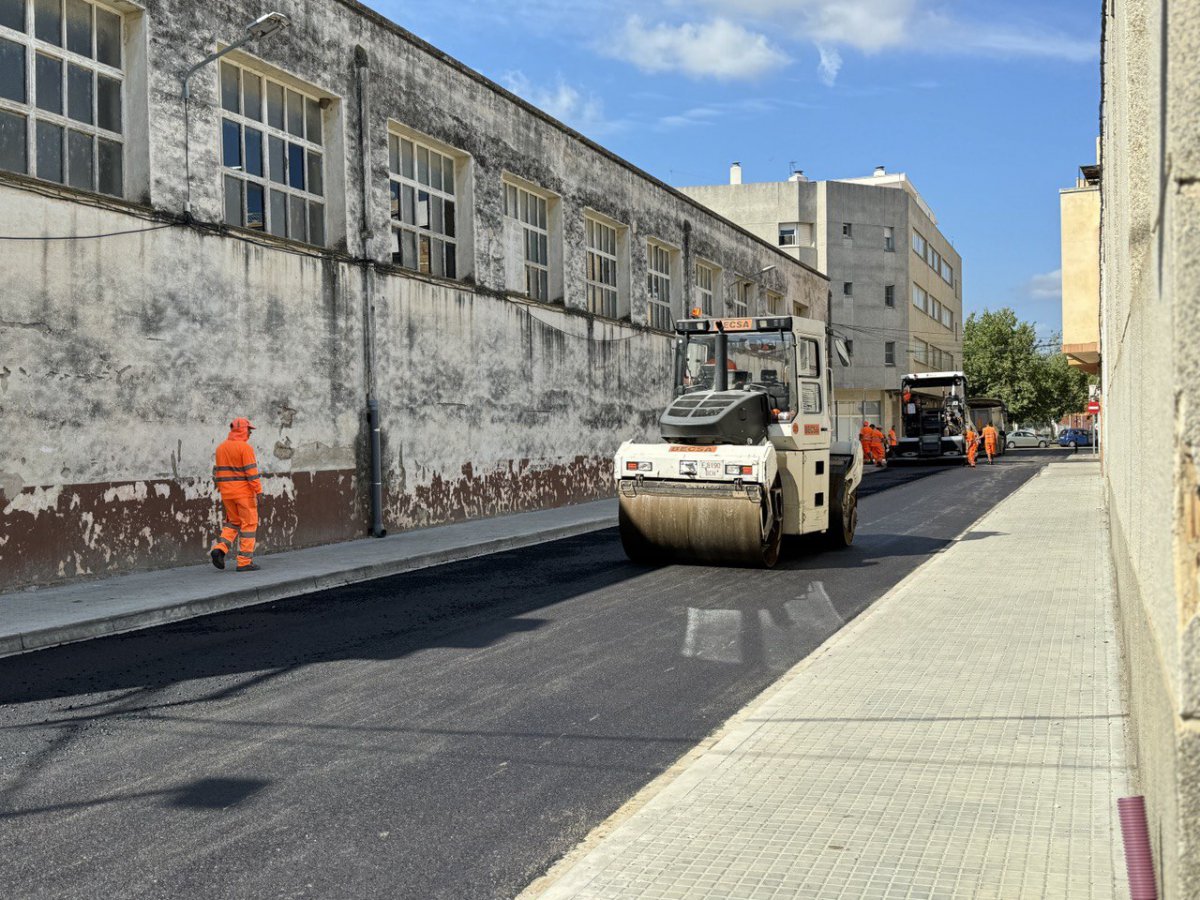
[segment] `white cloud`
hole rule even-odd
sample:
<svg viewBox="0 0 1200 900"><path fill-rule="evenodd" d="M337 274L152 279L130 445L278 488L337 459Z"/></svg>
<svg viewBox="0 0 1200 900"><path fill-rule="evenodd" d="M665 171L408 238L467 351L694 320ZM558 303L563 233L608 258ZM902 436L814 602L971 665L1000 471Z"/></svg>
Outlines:
<svg viewBox="0 0 1200 900"><path fill-rule="evenodd" d="M842 56L835 47L819 44L817 46L820 58L818 66L818 74L822 82L827 86L833 86L842 65Z"/></svg>
<svg viewBox="0 0 1200 900"><path fill-rule="evenodd" d="M722 80L755 79L788 63L787 55L770 43L766 37L722 18L716 18L702 23L664 24L649 24L636 14L626 20L624 29L615 45L602 48L608 53L626 61L649 73L678 72L695 78L710 77Z"/></svg>
<svg viewBox="0 0 1200 900"><path fill-rule="evenodd" d="M1035 299L1052 300L1060 300L1062 293L1062 273L1060 268L1051 272L1035 275L1027 282L1027 289L1030 296Z"/></svg>
<svg viewBox="0 0 1200 900"><path fill-rule="evenodd" d="M545 112L579 131L593 136L611 133L621 130L627 124L620 120L611 120L605 117L603 102L593 94L585 94L559 77L552 87L537 86L520 70L505 72L501 80L507 89L522 97Z"/></svg>

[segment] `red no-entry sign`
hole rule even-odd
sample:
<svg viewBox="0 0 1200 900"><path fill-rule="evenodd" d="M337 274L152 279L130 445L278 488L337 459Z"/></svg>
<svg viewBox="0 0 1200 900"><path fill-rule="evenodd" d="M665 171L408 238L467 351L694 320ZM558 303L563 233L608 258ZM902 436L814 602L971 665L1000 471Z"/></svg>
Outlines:
<svg viewBox="0 0 1200 900"><path fill-rule="evenodd" d="M1093 400L1088 403L1086 408L1088 413L1094 415L1098 414L1101 409L1101 405L1097 400Z"/></svg>

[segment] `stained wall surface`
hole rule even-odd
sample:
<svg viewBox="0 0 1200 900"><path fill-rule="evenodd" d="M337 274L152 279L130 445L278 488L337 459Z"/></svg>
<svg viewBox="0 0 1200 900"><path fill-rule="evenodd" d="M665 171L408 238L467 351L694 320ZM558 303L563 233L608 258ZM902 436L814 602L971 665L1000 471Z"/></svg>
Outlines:
<svg viewBox="0 0 1200 900"><path fill-rule="evenodd" d="M669 251L671 317L693 306L695 261L703 259L719 268L718 310L738 281L756 280L760 313L771 290L823 317L827 279L712 213L367 9L351 2L279 0L292 26L228 58L321 100L326 243L322 248L225 225L219 67L207 66L192 79L186 142L178 75L207 53L236 41L262 10L250 0L198 4L172 0L125 13L125 199L110 198L0 171L0 236L33 238L0 245L0 589L201 560L220 515L211 480L212 452L235 414L256 421L255 444L266 474L261 541L268 551L353 538L368 530L366 397L372 390L381 406L386 526L392 530L594 499L611 493L611 454L622 439L650 435L668 393L672 337L651 323L647 265L651 241ZM457 278L417 273L398 265L389 189L389 134L418 139L455 161ZM506 183L523 186L548 200L549 296L539 301L525 296L522 234L504 203ZM607 223L619 232L618 309L594 312L587 304L586 216Z"/></svg>

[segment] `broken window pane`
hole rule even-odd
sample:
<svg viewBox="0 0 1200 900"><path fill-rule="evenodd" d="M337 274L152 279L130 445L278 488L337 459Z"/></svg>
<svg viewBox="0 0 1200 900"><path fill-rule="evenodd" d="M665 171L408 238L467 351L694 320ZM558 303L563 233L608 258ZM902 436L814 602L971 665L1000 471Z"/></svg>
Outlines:
<svg viewBox="0 0 1200 900"><path fill-rule="evenodd" d="M432 240L430 247L430 268L431 274L439 276L444 276L445 272L444 267L444 246L443 242L436 240Z"/></svg>
<svg viewBox="0 0 1200 900"><path fill-rule="evenodd" d="M303 190L305 186L305 174L304 151L299 145L293 143L288 145L288 166L289 170L288 183L291 187Z"/></svg>
<svg viewBox="0 0 1200 900"><path fill-rule="evenodd" d="M226 119L222 124L223 165L229 168L240 170L242 166L240 127L237 123Z"/></svg>
<svg viewBox="0 0 1200 900"><path fill-rule="evenodd" d="M69 64L67 85L68 115L72 119L88 124L93 124L93 76L90 70L74 64Z"/></svg>
<svg viewBox="0 0 1200 900"><path fill-rule="evenodd" d="M291 134L302 138L304 134L304 119L303 96L289 89L286 93L287 99L287 129Z"/></svg>
<svg viewBox="0 0 1200 900"><path fill-rule="evenodd" d="M315 101L306 97L305 101L306 123L306 135L309 142L316 144L322 144L322 119L320 105Z"/></svg>
<svg viewBox="0 0 1200 900"><path fill-rule="evenodd" d="M0 97L20 103L26 103L25 49L23 45L0 38Z"/></svg>
<svg viewBox="0 0 1200 900"><path fill-rule="evenodd" d="M25 32L25 0L0 0L0 26L4 26L21 32Z"/></svg>
<svg viewBox="0 0 1200 900"><path fill-rule="evenodd" d="M417 269L417 248L416 233L409 231L402 231L400 235L402 266L412 269Z"/></svg>
<svg viewBox="0 0 1200 900"><path fill-rule="evenodd" d="M286 199L286 193L272 189L270 193L270 210L269 229L271 234L282 237L286 237L287 224Z"/></svg>
<svg viewBox="0 0 1200 900"><path fill-rule="evenodd" d="M289 199L289 225L288 236L293 239L301 241L306 241L306 211L304 201L292 195Z"/></svg>
<svg viewBox="0 0 1200 900"><path fill-rule="evenodd" d="M70 129L68 133L68 183L73 187L89 190L94 190L93 156L93 140L91 136Z"/></svg>
<svg viewBox="0 0 1200 900"><path fill-rule="evenodd" d="M285 185L287 168L286 162L285 143L281 138L269 134L268 143L270 179L274 182Z"/></svg>
<svg viewBox="0 0 1200 900"><path fill-rule="evenodd" d="M390 215L393 220L400 220L400 199L401 187L399 183L392 181L390 184Z"/></svg>
<svg viewBox="0 0 1200 900"><path fill-rule="evenodd" d="M97 122L99 127L118 133L122 133L121 86L121 82L117 80L98 73L97 78Z"/></svg>
<svg viewBox="0 0 1200 900"><path fill-rule="evenodd" d="M456 233L455 206L455 202L447 199L444 203L445 210L444 233L447 237L455 237Z"/></svg>
<svg viewBox="0 0 1200 900"><path fill-rule="evenodd" d="M245 169L248 174L263 177L262 132L248 126L244 129L245 141Z"/></svg>
<svg viewBox="0 0 1200 900"><path fill-rule="evenodd" d="M284 91L283 87L273 82L267 81L267 120L269 125L280 130L284 130Z"/></svg>
<svg viewBox="0 0 1200 900"><path fill-rule="evenodd" d="M243 223L242 186L243 182L237 178L228 175L224 177L225 193L225 216L224 220L226 224L239 226Z"/></svg>
<svg viewBox="0 0 1200 900"><path fill-rule="evenodd" d="M264 190L262 186L246 182L246 218L245 223L247 227L260 230L264 228Z"/></svg>
<svg viewBox="0 0 1200 900"><path fill-rule="evenodd" d="M240 112L239 94L240 90L240 69L226 62L221 62L221 105L225 110L236 113Z"/></svg>
<svg viewBox="0 0 1200 900"><path fill-rule="evenodd" d="M309 218L309 243L316 245L323 246L325 242L324 231L324 208L322 204L309 202L308 206Z"/></svg>
<svg viewBox="0 0 1200 900"><path fill-rule="evenodd" d="M35 35L38 39L61 47L61 35L62 25L61 6L62 0L35 0Z"/></svg>
<svg viewBox="0 0 1200 900"><path fill-rule="evenodd" d="M63 127L51 123L39 121L37 125L36 145L36 175L40 178L60 183L64 181L63 168Z"/></svg>
<svg viewBox="0 0 1200 900"><path fill-rule="evenodd" d="M122 67L121 52L121 20L119 16L97 7L95 12L96 18L96 57L99 62L117 69Z"/></svg>
<svg viewBox="0 0 1200 900"><path fill-rule="evenodd" d="M419 227L428 229L430 221L429 196L427 191L417 191L416 218L415 224Z"/></svg>
<svg viewBox="0 0 1200 900"><path fill-rule="evenodd" d="M456 257L456 246L448 242L445 246L445 275L449 278L457 278Z"/></svg>
<svg viewBox="0 0 1200 900"><path fill-rule="evenodd" d="M92 45L92 24L91 15L92 7L83 0L66 0L66 26L67 48L71 51L90 58L93 56Z"/></svg>
<svg viewBox="0 0 1200 900"><path fill-rule="evenodd" d="M261 78L249 72L242 72L243 86L243 114L248 118L258 121L262 120L262 97Z"/></svg>
<svg viewBox="0 0 1200 900"><path fill-rule="evenodd" d="M121 143L98 138L98 188L100 192L119 197L123 195L123 180L122 163L123 149Z"/></svg>
<svg viewBox="0 0 1200 900"><path fill-rule="evenodd" d="M315 153L311 151L307 151L307 167L308 185L307 190L311 193L319 196L323 194L323 178L322 165L323 157L319 154Z"/></svg>
<svg viewBox="0 0 1200 900"><path fill-rule="evenodd" d="M431 268L430 261L430 238L426 235L417 235L418 254L417 263L417 270L423 273L429 274Z"/></svg>
<svg viewBox="0 0 1200 900"><path fill-rule="evenodd" d="M24 117L0 110L0 169L22 173L26 173L26 121Z"/></svg>
<svg viewBox="0 0 1200 900"><path fill-rule="evenodd" d="M58 114L62 114L62 62L56 58L38 54L36 58L36 92L37 106L44 110Z"/></svg>

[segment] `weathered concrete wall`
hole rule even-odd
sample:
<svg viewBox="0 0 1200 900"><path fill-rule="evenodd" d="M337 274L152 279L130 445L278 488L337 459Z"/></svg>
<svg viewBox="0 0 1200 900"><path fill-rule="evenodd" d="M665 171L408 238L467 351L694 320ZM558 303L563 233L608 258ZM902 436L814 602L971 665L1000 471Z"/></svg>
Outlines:
<svg viewBox="0 0 1200 900"><path fill-rule="evenodd" d="M1103 358L1105 472L1131 707L1138 790L1146 795L1163 897L1200 897L1200 643L1198 567L1200 556L1200 499L1197 461L1200 457L1200 183L1200 8L1195 3L1134 1L1106 5L1101 167L1101 339Z"/></svg>
<svg viewBox="0 0 1200 900"><path fill-rule="evenodd" d="M0 476L0 588L199 559L220 516L210 481L211 455L233 415L247 415L260 426L254 440L267 475L262 542L267 551L349 538L366 532L364 407L368 383L363 340L372 310L376 337L375 379L383 417L386 525L394 529L590 499L610 493L610 455L621 439L646 432L666 397L671 336L647 328L646 239L655 238L678 248L681 272L673 299L676 315L691 304L693 258L715 261L726 277L720 295L738 279L770 267L761 284L823 315L826 279L600 148L378 16L351 2L280 0L293 26L256 46L252 64L311 87L328 101L324 116L328 250L223 227L217 67L205 68L191 82L191 223L183 220L187 191L178 73L205 53L236 38L263 10L252 0L200 4L155 0L128 27L126 109L147 128L127 134L127 203L0 173L0 233L50 239L0 243ZM470 252L459 281L417 275L391 265L387 136L389 123L412 129L465 154L458 230ZM534 303L509 293L502 177L520 177L558 195L560 302ZM585 312L583 214L589 208L619 221L629 232L629 306L620 320ZM360 122L355 47L367 50L366 127Z"/></svg>

